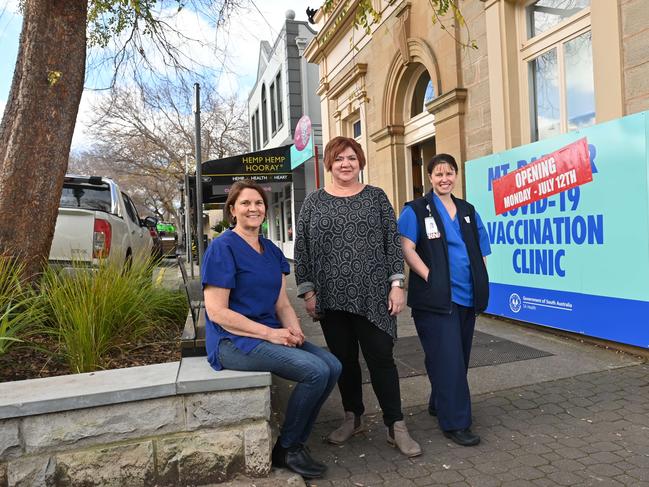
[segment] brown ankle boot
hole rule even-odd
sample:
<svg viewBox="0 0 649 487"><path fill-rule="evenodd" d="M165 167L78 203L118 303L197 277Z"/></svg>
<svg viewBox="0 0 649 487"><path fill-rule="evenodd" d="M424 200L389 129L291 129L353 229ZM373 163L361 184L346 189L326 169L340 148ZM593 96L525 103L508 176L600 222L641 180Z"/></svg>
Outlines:
<svg viewBox="0 0 649 487"><path fill-rule="evenodd" d="M404 421L396 421L388 431L387 441L391 445L399 449L401 453L408 457L413 457L421 455L422 451L420 445L410 436Z"/></svg>
<svg viewBox="0 0 649 487"><path fill-rule="evenodd" d="M364 431L364 427L362 423L362 416L357 416L352 412L346 411L343 423L335 430L330 433L327 437L327 441L333 444L338 445L344 444L352 436Z"/></svg>

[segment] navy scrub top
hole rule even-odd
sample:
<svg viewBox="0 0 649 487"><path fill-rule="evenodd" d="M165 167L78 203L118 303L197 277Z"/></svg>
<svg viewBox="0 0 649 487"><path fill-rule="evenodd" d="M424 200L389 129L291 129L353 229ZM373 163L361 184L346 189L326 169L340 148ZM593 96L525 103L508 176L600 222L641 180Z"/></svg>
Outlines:
<svg viewBox="0 0 649 487"><path fill-rule="evenodd" d="M202 266L202 287L208 285L230 289L229 308L256 322L261 323L273 328L282 328L276 315L275 307L282 284L282 274L290 274L290 266L279 248L269 240L260 236L260 240L263 252L259 253L237 234L231 230L227 230L213 241L204 254ZM237 349L247 354L263 341L257 338L245 337L232 334L210 319L206 311L206 347L208 361L215 370L222 370L219 358L219 342L223 339L229 339Z"/></svg>
<svg viewBox="0 0 649 487"><path fill-rule="evenodd" d="M436 208L442 219L448 247L450 276L451 280L451 298L454 303L467 307L473 306L473 289L469 257L462 236L459 222L456 215L454 219L451 218L443 203L437 195L433 193L433 198ZM399 233L416 244L419 236L417 219L414 210L409 206L404 206L398 221ZM483 256L488 256L491 252L488 236L480 217L476 211L475 215L478 231L480 248Z"/></svg>

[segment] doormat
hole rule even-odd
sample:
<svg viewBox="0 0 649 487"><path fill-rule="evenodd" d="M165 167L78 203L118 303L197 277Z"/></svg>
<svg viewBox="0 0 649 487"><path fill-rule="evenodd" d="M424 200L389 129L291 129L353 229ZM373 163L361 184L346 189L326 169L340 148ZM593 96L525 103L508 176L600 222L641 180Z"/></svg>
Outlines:
<svg viewBox="0 0 649 487"><path fill-rule="evenodd" d="M470 361L470 368L502 364L550 356L554 354L540 350L496 336L475 330ZM394 351L394 356L400 378L407 378L426 374L423 349L417 336L398 338ZM364 383L370 383L368 370L361 353L361 365Z"/></svg>

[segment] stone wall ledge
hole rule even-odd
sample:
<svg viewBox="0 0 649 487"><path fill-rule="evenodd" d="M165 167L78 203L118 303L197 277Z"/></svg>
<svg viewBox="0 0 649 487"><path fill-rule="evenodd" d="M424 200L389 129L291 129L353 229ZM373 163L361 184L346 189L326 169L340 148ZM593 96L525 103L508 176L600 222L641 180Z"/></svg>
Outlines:
<svg viewBox="0 0 649 487"><path fill-rule="evenodd" d="M205 357L189 357L177 362L54 377L38 379L0 383L0 420L137 401L203 392L211 392L271 386L271 374L266 372L248 372L227 370L215 371L210 367Z"/></svg>

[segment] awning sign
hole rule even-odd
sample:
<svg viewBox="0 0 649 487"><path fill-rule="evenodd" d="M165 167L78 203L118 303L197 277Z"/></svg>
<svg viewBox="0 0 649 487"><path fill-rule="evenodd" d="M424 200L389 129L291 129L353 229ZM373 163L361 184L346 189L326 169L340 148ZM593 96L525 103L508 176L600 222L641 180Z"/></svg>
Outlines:
<svg viewBox="0 0 649 487"><path fill-rule="evenodd" d="M587 139L584 137L544 157L522 167L500 178L493 181L493 194L496 216L586 183L593 180Z"/></svg>
<svg viewBox="0 0 649 487"><path fill-rule="evenodd" d="M222 185L230 185L239 180L250 179L259 183L284 183L292 181L290 147L289 145L250 153L242 154L222 159L207 161L203 163L202 168L203 179L208 178L211 184Z"/></svg>

